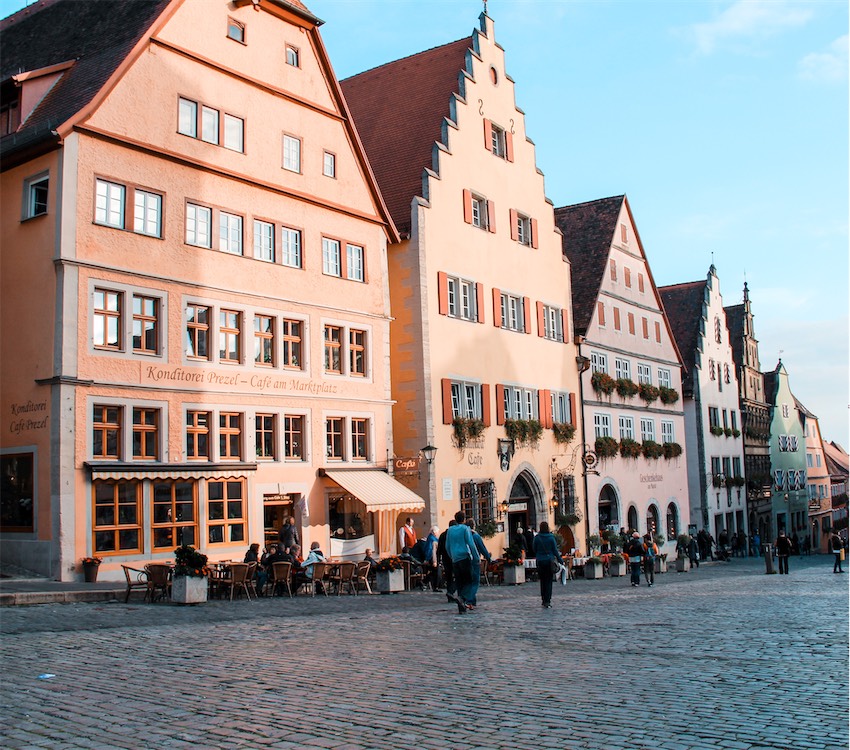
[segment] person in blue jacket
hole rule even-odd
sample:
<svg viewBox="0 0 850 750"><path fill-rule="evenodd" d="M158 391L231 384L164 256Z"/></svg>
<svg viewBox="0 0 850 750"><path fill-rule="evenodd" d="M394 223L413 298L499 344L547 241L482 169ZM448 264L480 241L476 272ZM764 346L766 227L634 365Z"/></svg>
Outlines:
<svg viewBox="0 0 850 750"><path fill-rule="evenodd" d="M456 595L451 595L451 600L457 604L459 614L466 614L469 602L474 597L473 580L477 583L480 577L479 556L471 530L465 523L465 515L463 511L458 511L455 515L456 525L448 527L446 535L446 553L450 557L456 586Z"/></svg>
<svg viewBox="0 0 850 750"><path fill-rule="evenodd" d="M563 562L556 539L550 530L549 524L545 521L540 523L539 532L533 539L533 550L536 560L542 603L542 607L551 608L551 603L553 584L553 576L559 564Z"/></svg>
<svg viewBox="0 0 850 750"><path fill-rule="evenodd" d="M475 608L477 605L477 593L480 582L480 558L485 558L489 564L492 560L491 554L487 549L480 534L477 533L474 520L470 519L465 522L471 531L478 556L479 573L476 577L473 570L472 595L467 601L468 608Z"/></svg>

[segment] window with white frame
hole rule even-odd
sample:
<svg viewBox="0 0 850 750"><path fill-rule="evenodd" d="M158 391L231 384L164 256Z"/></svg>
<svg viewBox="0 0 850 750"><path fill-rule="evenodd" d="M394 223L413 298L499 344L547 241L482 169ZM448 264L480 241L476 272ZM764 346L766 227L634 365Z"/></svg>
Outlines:
<svg viewBox="0 0 850 750"><path fill-rule="evenodd" d="M610 415L601 413L594 413L594 429L596 438L605 437L612 437L611 432L611 424Z"/></svg>
<svg viewBox="0 0 850 750"><path fill-rule="evenodd" d="M347 261L346 268L346 277L350 280L363 282L365 278L364 269L364 247L351 244L346 244L346 257Z"/></svg>
<svg viewBox="0 0 850 750"><path fill-rule="evenodd" d="M271 262L275 262L274 251L274 235L275 227L272 223L255 219L253 224L254 228L254 249L253 254L255 259Z"/></svg>
<svg viewBox="0 0 850 750"><path fill-rule="evenodd" d="M212 215L212 209L208 207L198 205L191 203L186 203L186 243L195 246L207 248L211 248L212 237L211 233Z"/></svg>
<svg viewBox="0 0 850 750"><path fill-rule="evenodd" d="M134 192L134 232L156 237L161 237L162 195L137 189Z"/></svg>
<svg viewBox="0 0 850 750"><path fill-rule="evenodd" d="M591 372L608 373L608 365L607 354L596 352L591 352Z"/></svg>
<svg viewBox="0 0 850 750"><path fill-rule="evenodd" d="M43 215L47 213L48 194L49 182L49 175L44 174L29 178L24 183L24 194L22 218L27 219Z"/></svg>
<svg viewBox="0 0 850 750"><path fill-rule="evenodd" d="M340 241L327 238L322 238L323 260L323 273L329 275L341 277L341 260Z"/></svg>
<svg viewBox="0 0 850 750"><path fill-rule="evenodd" d="M289 171L301 173L301 139L290 135L283 135L283 168Z"/></svg>
<svg viewBox="0 0 850 750"><path fill-rule="evenodd" d="M244 119L228 113L222 113L217 109L183 97L178 97L178 133L215 145L221 145L228 149L242 153L244 149Z"/></svg>
<svg viewBox="0 0 850 750"><path fill-rule="evenodd" d="M126 189L123 185L97 178L96 187L95 221L99 224L116 228L124 228L124 216Z"/></svg>
<svg viewBox="0 0 850 750"><path fill-rule="evenodd" d="M197 124L198 108L198 103L181 97L178 101L178 132L189 137L196 138L198 130Z"/></svg>
<svg viewBox="0 0 850 750"><path fill-rule="evenodd" d="M242 23L232 18L228 18L227 25L227 30L226 34L228 38L243 44L245 43L245 25Z"/></svg>
<svg viewBox="0 0 850 750"><path fill-rule="evenodd" d="M739 477L743 477L742 467L741 463L741 459L738 455L732 458L732 466L733 476Z"/></svg>
<svg viewBox="0 0 850 750"><path fill-rule="evenodd" d="M621 440L630 439L634 440L634 418L626 416L621 416L618 418L619 424L619 432Z"/></svg>
<svg viewBox="0 0 850 750"><path fill-rule="evenodd" d="M652 384L651 371L651 366L646 364L638 363L637 368L637 374L638 378L637 382L640 384Z"/></svg>
<svg viewBox="0 0 850 750"><path fill-rule="evenodd" d="M666 368L658 368L657 372L658 376L658 383L660 387L665 387L670 388L672 383L671 374L671 370Z"/></svg>
<svg viewBox="0 0 850 750"><path fill-rule="evenodd" d="M493 154L505 159L507 154L505 130L493 124L491 126L491 150Z"/></svg>
<svg viewBox="0 0 850 750"><path fill-rule="evenodd" d="M260 315L258 314L254 316L254 361L256 365L272 367L276 364L275 352L276 352L275 340L276 326L276 318L268 315Z"/></svg>
<svg viewBox="0 0 850 750"><path fill-rule="evenodd" d="M618 379L622 378L627 379L631 379L630 361L622 358L615 358L615 377Z"/></svg>
<svg viewBox="0 0 850 750"><path fill-rule="evenodd" d="M473 226L484 229L487 228L487 200L473 195L471 199L472 213L472 222Z"/></svg>
<svg viewBox="0 0 850 750"><path fill-rule="evenodd" d="M644 441L655 441L655 423L653 419L649 418L640 418L641 440Z"/></svg>
<svg viewBox="0 0 850 750"><path fill-rule="evenodd" d="M323 157L323 175L332 178L336 177L336 171L335 167L336 159L335 154L324 150Z"/></svg>
<svg viewBox="0 0 850 750"><path fill-rule="evenodd" d="M123 318L124 296L123 292L105 288L95 288L93 296L93 343L96 348L117 351L124 351L123 332L124 325Z"/></svg>
<svg viewBox="0 0 850 750"><path fill-rule="evenodd" d="M219 247L220 251L242 256L242 217L222 211L219 211Z"/></svg>
<svg viewBox="0 0 850 750"><path fill-rule="evenodd" d="M661 425L661 443L671 443L675 442L674 427L674 422L666 420L661 420L660 427Z"/></svg>
<svg viewBox="0 0 850 750"><path fill-rule="evenodd" d="M551 405L552 421L558 423L569 423L571 418L569 398L569 394L561 392L551 392Z"/></svg>
<svg viewBox="0 0 850 750"><path fill-rule="evenodd" d="M139 354L158 354L160 350L160 299L152 296L137 294L133 294L132 301L133 308L132 329L132 338L133 352Z"/></svg>
<svg viewBox="0 0 850 750"><path fill-rule="evenodd" d="M455 277L448 276L447 281L447 304L449 316L471 321L477 321L478 317L476 286L475 282Z"/></svg>
<svg viewBox="0 0 850 750"><path fill-rule="evenodd" d="M281 227L281 261L283 265L295 268L301 268L302 264L301 235L301 231L285 227Z"/></svg>
<svg viewBox="0 0 850 750"><path fill-rule="evenodd" d="M219 142L219 122L220 114L218 110L207 106L201 106L201 140L211 144L217 145Z"/></svg>
<svg viewBox="0 0 850 750"><path fill-rule="evenodd" d="M536 406L538 399L536 390L512 386L504 386L503 393L503 411L505 419L521 419L528 420L536 418Z"/></svg>
<svg viewBox="0 0 850 750"><path fill-rule="evenodd" d="M522 297L505 293L501 293L501 308L502 328L509 330L520 332L524 332L525 328L524 301Z"/></svg>
<svg viewBox="0 0 850 750"><path fill-rule="evenodd" d="M481 396L481 388L480 384L464 382L451 382L451 389L452 414L454 418L460 417L481 419L483 414Z"/></svg>
<svg viewBox="0 0 850 750"><path fill-rule="evenodd" d="M520 244L528 246L532 245L532 227L530 218L521 214L517 214L517 240Z"/></svg>
<svg viewBox="0 0 850 750"><path fill-rule="evenodd" d="M710 428L715 428L720 427L720 411L718 407L708 407L709 420L709 424Z"/></svg>
<svg viewBox="0 0 850 750"><path fill-rule="evenodd" d="M300 52L298 48L291 45L286 45L285 55L286 59L286 64L296 68L300 67Z"/></svg>
<svg viewBox="0 0 850 750"><path fill-rule="evenodd" d="M244 150L244 119L228 114L224 114L224 135L223 146L227 149L242 153Z"/></svg>
<svg viewBox="0 0 850 750"><path fill-rule="evenodd" d="M559 308L547 305L543 305L544 338L560 342L564 342L563 319L562 312Z"/></svg>

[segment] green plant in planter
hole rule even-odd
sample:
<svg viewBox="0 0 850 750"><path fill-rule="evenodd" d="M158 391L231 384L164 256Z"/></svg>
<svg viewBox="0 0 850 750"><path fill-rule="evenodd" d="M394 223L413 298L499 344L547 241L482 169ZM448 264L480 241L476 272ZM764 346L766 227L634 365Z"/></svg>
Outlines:
<svg viewBox="0 0 850 750"><path fill-rule="evenodd" d="M209 558L190 545L184 545L175 549L175 566L173 572L174 576L205 577L208 573L207 563Z"/></svg>
<svg viewBox="0 0 850 750"><path fill-rule="evenodd" d="M556 511L555 516L555 522L557 526L576 526L581 520L581 516L578 512L562 513L560 511Z"/></svg>
<svg viewBox="0 0 850 750"><path fill-rule="evenodd" d="M658 399L660 394L658 388L648 383L641 383L639 386L639 395L642 400L648 404L653 402Z"/></svg>
<svg viewBox="0 0 850 750"><path fill-rule="evenodd" d="M680 534L677 538L677 551L683 553L687 553L688 546L690 542L690 537L686 534Z"/></svg>
<svg viewBox="0 0 850 750"><path fill-rule="evenodd" d="M726 437L732 437L733 433L732 428L728 427L727 427L723 429L723 432Z"/></svg>
<svg viewBox="0 0 850 750"><path fill-rule="evenodd" d="M478 524L476 530L482 538L491 538L498 533L498 525L494 520L490 519Z"/></svg>
<svg viewBox="0 0 850 750"><path fill-rule="evenodd" d="M740 437L741 433L741 431L736 428L732 428L732 436L736 438Z"/></svg>
<svg viewBox="0 0 850 750"><path fill-rule="evenodd" d="M522 550L518 545L513 544L503 549L503 564L506 566L518 566L522 565Z"/></svg>
<svg viewBox="0 0 850 750"><path fill-rule="evenodd" d="M642 444L643 455L648 459L659 459L663 454L663 447L655 441L649 440L645 440Z"/></svg>
<svg viewBox="0 0 850 750"><path fill-rule="evenodd" d="M679 393L675 389L664 386L659 386L659 400L665 404L672 404L679 400Z"/></svg>
<svg viewBox="0 0 850 750"><path fill-rule="evenodd" d="M639 389L638 385L628 378L617 378L615 387L619 395L624 398L632 398L638 393Z"/></svg>
<svg viewBox="0 0 850 750"><path fill-rule="evenodd" d="M607 436L596 438L595 445L595 451L600 458L610 458L617 455L619 448L619 444L614 438Z"/></svg>
<svg viewBox="0 0 850 750"><path fill-rule="evenodd" d="M613 392L617 383L609 374L602 372L594 372L591 377L591 386L595 392L604 394L610 396Z"/></svg>
<svg viewBox="0 0 850 750"><path fill-rule="evenodd" d="M566 444L570 442L575 435L576 427L571 423L554 422L552 426L553 434L555 441L560 444Z"/></svg>
<svg viewBox="0 0 850 750"><path fill-rule="evenodd" d="M746 483L746 479L741 476L734 476L728 480L727 480L730 485L737 487L743 487Z"/></svg>
<svg viewBox="0 0 850 750"><path fill-rule="evenodd" d="M658 545L659 549L666 543L667 539L665 535L660 533L656 533L653 537L653 541Z"/></svg>
<svg viewBox="0 0 850 750"><path fill-rule="evenodd" d="M682 454L683 450L680 444L673 442L663 443L663 450L665 458L670 459L678 457Z"/></svg>
<svg viewBox="0 0 850 750"><path fill-rule="evenodd" d="M453 430L456 444L460 448L464 448L470 440L476 439L482 435L485 428L483 420L476 418L455 417L452 421Z"/></svg>
<svg viewBox="0 0 850 750"><path fill-rule="evenodd" d="M598 549L601 544L601 540L599 535L593 534L588 537L588 544L591 549Z"/></svg>
<svg viewBox="0 0 850 750"><path fill-rule="evenodd" d="M712 426L710 429L711 434L716 436L720 436L724 434L724 430L722 427L716 426Z"/></svg>
<svg viewBox="0 0 850 750"><path fill-rule="evenodd" d="M587 559L586 564L595 565L602 565L603 561L601 557L596 556L592 556Z"/></svg>
<svg viewBox="0 0 850 750"><path fill-rule="evenodd" d="M513 439L518 447L521 446L536 447L543 433L543 428L539 420L507 419L504 425L507 437Z"/></svg>
<svg viewBox="0 0 850 750"><path fill-rule="evenodd" d="M633 439L628 438L624 438L620 442L619 451L622 457L636 459L642 454L642 445Z"/></svg>
<svg viewBox="0 0 850 750"><path fill-rule="evenodd" d="M622 555L618 553L614 553L609 557L609 562L620 563L624 563L625 559Z"/></svg>

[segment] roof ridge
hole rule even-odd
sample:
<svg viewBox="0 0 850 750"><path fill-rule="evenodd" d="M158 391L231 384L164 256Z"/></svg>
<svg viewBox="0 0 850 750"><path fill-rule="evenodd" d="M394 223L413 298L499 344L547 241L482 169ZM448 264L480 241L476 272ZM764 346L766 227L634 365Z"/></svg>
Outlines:
<svg viewBox="0 0 850 750"><path fill-rule="evenodd" d="M564 206L555 208L555 211L563 210L571 208L577 208L577 207L590 205L596 203L601 203L616 200L624 200L626 196L624 192L623 194L620 194L573 204L568 204Z"/></svg>
<svg viewBox="0 0 850 750"><path fill-rule="evenodd" d="M459 38L453 41L435 46L397 59L392 61L386 62L368 69L364 70L340 80L340 82L349 81L355 78L410 59L432 52L436 50L454 45L466 40L471 40L472 35Z"/></svg>
<svg viewBox="0 0 850 750"><path fill-rule="evenodd" d="M61 1L59 0L37 0L37 2L27 5L14 12L8 16L0 20L0 31L4 30L27 17L39 12L47 7Z"/></svg>
<svg viewBox="0 0 850 750"><path fill-rule="evenodd" d="M662 290L673 290L677 288L680 288L696 286L702 286L706 284L706 280L694 280L696 281L683 282L679 282L674 284L658 286L659 293Z"/></svg>

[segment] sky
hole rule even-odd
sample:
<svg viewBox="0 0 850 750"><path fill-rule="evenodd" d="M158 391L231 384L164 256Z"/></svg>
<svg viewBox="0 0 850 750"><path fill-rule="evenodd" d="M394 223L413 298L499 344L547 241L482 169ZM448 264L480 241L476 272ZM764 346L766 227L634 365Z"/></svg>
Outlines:
<svg viewBox="0 0 850 750"><path fill-rule="evenodd" d="M505 49L507 73L515 80L517 105L525 112L527 132L536 145L537 163L545 175L546 193L556 207L626 193L657 285L704 280L712 263L716 266L725 305L740 304L745 279L749 287L762 370L772 371L781 357L794 395L818 417L823 437L850 448L848 288L848 7L846 0L686 0L647 2L640 0L488 0L487 9L495 24L496 41ZM477 0L303 0L325 23L320 30L339 79L471 35L484 4ZM23 0L0 0L2 18L26 4Z"/></svg>

